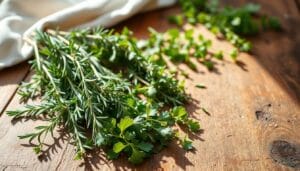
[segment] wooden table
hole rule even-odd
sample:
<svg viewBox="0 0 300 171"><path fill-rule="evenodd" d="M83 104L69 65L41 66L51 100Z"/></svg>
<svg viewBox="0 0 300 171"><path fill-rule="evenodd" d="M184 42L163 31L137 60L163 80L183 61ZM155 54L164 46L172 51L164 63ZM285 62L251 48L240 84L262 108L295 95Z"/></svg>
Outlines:
<svg viewBox="0 0 300 171"><path fill-rule="evenodd" d="M262 13L273 15L279 17L284 29L281 33L265 32L255 37L250 38L254 45L252 54L240 54L237 64L231 63L228 57L223 61L218 61L214 72L208 72L204 66L198 64L198 72L192 71L184 65L178 66L189 73L190 79L186 79L187 90L195 101L193 104L188 105L189 112L200 121L203 132L194 138L196 151L185 153L176 143L172 143L168 148L150 158L140 166L132 166L124 159L113 161L107 161L101 151L96 151L91 154L83 161L74 161L74 147L69 144L70 140L67 136L56 136L55 141L51 143L53 139L49 136L49 149L43 157L37 157L29 146L27 140L19 140L17 135L32 131L35 126L39 125L39 121L29 121L11 122L11 118L6 115L6 111L21 107L16 90L21 81L30 78L29 67L26 62L13 67L0 71L0 170L7 170L116 170L136 169L141 170L300 170L300 7L300 0L274 0L270 1L254 0L262 5ZM126 25L135 32L138 37L145 38L147 34L147 27L151 26L160 31L163 31L172 26L167 23L166 19L170 14L178 12L178 7L159 10L138 15L119 25L118 28ZM198 31L213 40L213 48L220 48L230 52L231 45L224 41L216 40L214 36L200 25ZM227 0L221 2L236 5L240 5L246 2L245 0ZM206 85L207 89L202 90L194 87L200 83ZM211 115L206 115L201 111L200 107L205 107Z"/></svg>

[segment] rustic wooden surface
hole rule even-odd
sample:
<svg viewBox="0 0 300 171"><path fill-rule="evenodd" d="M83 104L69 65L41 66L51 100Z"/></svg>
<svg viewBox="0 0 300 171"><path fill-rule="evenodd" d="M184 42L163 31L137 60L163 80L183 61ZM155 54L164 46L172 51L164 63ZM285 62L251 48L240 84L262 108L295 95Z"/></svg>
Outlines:
<svg viewBox="0 0 300 171"><path fill-rule="evenodd" d="M252 2L257 2L261 4L263 13L278 16L284 28L282 33L266 32L251 39L254 45L252 54L240 54L237 64L231 63L228 57L222 62L216 60L216 70L209 72L202 65L198 65L198 71L195 72L183 65L178 66L189 73L190 79L186 79L187 91L192 95L194 102L188 106L190 113L199 120L202 126L203 132L194 138L196 151L186 153L174 142L160 153L155 155L139 166L130 165L125 159L113 161L107 161L101 151L96 151L91 154L83 161L73 161L75 152L68 136L58 132L54 141L50 136L47 140L49 147L43 156L37 157L26 140L19 140L17 136L32 130L35 126L40 125L40 121L22 120L14 123L5 113L5 111L20 108L18 95L14 95L18 84L25 79L30 79L28 64L24 63L0 72L0 170L125 170L129 169L146 170L300 170L300 15L299 0L277 0L269 1L257 0ZM126 25L135 32L136 36L144 39L147 34L147 27L151 26L160 31L164 31L171 26L166 21L167 16L178 11L176 7L141 14L119 25L118 29ZM216 40L213 35L200 25L197 31L213 40L213 48L228 51L233 47L226 42ZM222 0L223 3L239 5L249 1L243 0ZM199 83L206 85L207 89L198 89L193 86ZM204 107L209 111L210 115L205 114L201 111L200 107Z"/></svg>

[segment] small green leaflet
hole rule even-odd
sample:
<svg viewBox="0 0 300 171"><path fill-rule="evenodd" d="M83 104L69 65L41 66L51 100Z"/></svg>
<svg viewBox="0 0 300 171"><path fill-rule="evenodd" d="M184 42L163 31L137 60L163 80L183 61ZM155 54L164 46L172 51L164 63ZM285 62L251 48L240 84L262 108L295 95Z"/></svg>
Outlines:
<svg viewBox="0 0 300 171"><path fill-rule="evenodd" d="M181 144L183 148L183 149L188 150L192 150L193 148L192 141L186 137L181 141Z"/></svg>
<svg viewBox="0 0 300 171"><path fill-rule="evenodd" d="M37 154L41 153L42 149L41 150L41 145L34 147L33 149L36 154Z"/></svg>
<svg viewBox="0 0 300 171"><path fill-rule="evenodd" d="M235 61L237 60L238 54L238 50L236 48L232 50L230 54L231 58Z"/></svg>
<svg viewBox="0 0 300 171"><path fill-rule="evenodd" d="M25 135L19 136L17 136L21 139L24 139L38 135L35 133L30 133Z"/></svg>
<svg viewBox="0 0 300 171"><path fill-rule="evenodd" d="M206 89L206 86L199 84L197 84L196 87L200 89Z"/></svg>
<svg viewBox="0 0 300 171"><path fill-rule="evenodd" d="M105 139L101 133L98 133L96 137L96 138L95 142L97 146L100 146L105 143Z"/></svg>
<svg viewBox="0 0 300 171"><path fill-rule="evenodd" d="M170 39L175 39L179 37L180 33L178 29L169 29L168 31L168 35L172 38Z"/></svg>
<svg viewBox="0 0 300 171"><path fill-rule="evenodd" d="M220 60L224 59L223 58L223 51L220 51L214 54L215 59L216 58ZM248 44L249 44L249 43L248 42ZM250 49L249 48L249 50L250 50Z"/></svg>
<svg viewBox="0 0 300 171"><path fill-rule="evenodd" d="M174 117L178 120L184 120L187 116L188 115L187 112L184 107L180 106L178 106L173 109L173 113Z"/></svg>
<svg viewBox="0 0 300 171"><path fill-rule="evenodd" d="M134 148L132 148L132 153L130 157L129 156L129 161L133 163L134 164L138 164L142 162L145 156L145 153Z"/></svg>
<svg viewBox="0 0 300 171"><path fill-rule="evenodd" d="M156 91L155 87L151 86L148 88L147 94L148 92L148 96L152 97L156 95L157 93L157 89Z"/></svg>
<svg viewBox="0 0 300 171"><path fill-rule="evenodd" d="M123 149L127 147L128 146L122 143L123 142L119 142L115 144L114 143L113 150L115 153L120 153Z"/></svg>
<svg viewBox="0 0 300 171"><path fill-rule="evenodd" d="M142 143L139 143L137 147L142 150L146 152L150 152L153 148L153 145L149 143L144 142L140 142Z"/></svg>
<svg viewBox="0 0 300 171"><path fill-rule="evenodd" d="M160 130L159 130L161 135L164 136L168 136L172 135L173 132L171 128L167 127L168 128L164 128Z"/></svg>
<svg viewBox="0 0 300 171"><path fill-rule="evenodd" d="M118 157L118 153L116 153L112 150L111 150L107 152L107 158L111 160L119 158Z"/></svg>
<svg viewBox="0 0 300 171"><path fill-rule="evenodd" d="M200 126L198 122L194 120L190 119L190 121L189 119L187 123L189 128L192 132L196 132L200 130Z"/></svg>
<svg viewBox="0 0 300 171"><path fill-rule="evenodd" d="M74 160L81 160L84 154L83 153L79 151L80 152L77 152L74 158Z"/></svg>
<svg viewBox="0 0 300 171"><path fill-rule="evenodd" d="M239 26L241 22L241 18L239 17L235 17L231 22L232 25L235 26Z"/></svg>
<svg viewBox="0 0 300 171"><path fill-rule="evenodd" d="M119 122L118 126L120 129L122 134L128 127L129 127L133 125L134 124L134 120L127 116L126 117L121 119L120 124Z"/></svg>
<svg viewBox="0 0 300 171"><path fill-rule="evenodd" d="M171 16L168 18L169 22L177 25L178 26L182 26L184 22L184 19L182 15L174 15L176 16Z"/></svg>
<svg viewBox="0 0 300 171"><path fill-rule="evenodd" d="M202 107L201 110L206 114L209 116L211 115L206 109Z"/></svg>

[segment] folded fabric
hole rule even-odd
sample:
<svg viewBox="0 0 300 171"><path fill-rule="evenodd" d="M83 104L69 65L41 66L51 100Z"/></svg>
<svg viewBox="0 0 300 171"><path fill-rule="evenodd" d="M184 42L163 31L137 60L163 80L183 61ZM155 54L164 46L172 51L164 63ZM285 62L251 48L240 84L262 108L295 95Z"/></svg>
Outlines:
<svg viewBox="0 0 300 171"><path fill-rule="evenodd" d="M82 28L98 26L109 27L139 12L145 11L174 4L176 0L4 0L0 1L0 69L14 65L23 61L31 57L33 49L30 45L23 41L23 37L30 35L34 30L42 30L45 28L58 28L66 30L72 28Z"/></svg>

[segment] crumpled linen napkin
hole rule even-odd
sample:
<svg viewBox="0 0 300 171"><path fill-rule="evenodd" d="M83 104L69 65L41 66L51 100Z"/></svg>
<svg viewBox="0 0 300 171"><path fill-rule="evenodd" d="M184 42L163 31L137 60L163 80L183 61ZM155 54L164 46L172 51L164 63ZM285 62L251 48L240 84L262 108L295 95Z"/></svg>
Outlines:
<svg viewBox="0 0 300 171"><path fill-rule="evenodd" d="M36 30L41 30L46 27L60 28L64 29L77 28L83 28L97 26L109 27L137 13L174 4L176 0L0 0L0 70L7 67L12 66L25 60L26 60L32 56L33 48L22 39Z"/></svg>

